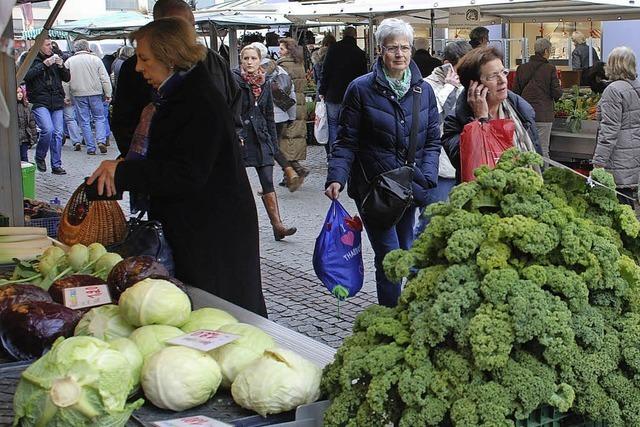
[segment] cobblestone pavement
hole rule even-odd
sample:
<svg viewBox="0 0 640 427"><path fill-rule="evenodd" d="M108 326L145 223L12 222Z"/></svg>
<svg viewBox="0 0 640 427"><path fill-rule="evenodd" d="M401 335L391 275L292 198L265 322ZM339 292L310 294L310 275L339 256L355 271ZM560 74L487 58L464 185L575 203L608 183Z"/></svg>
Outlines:
<svg viewBox="0 0 640 427"><path fill-rule="evenodd" d="M326 160L324 148L319 146L308 146L308 160L302 163L312 171L298 192L292 193L276 185L282 217L286 225L298 227L297 233L280 242L274 240L267 214L257 193L260 188L254 169L247 169L254 193L259 216L262 265L263 287L270 318L276 322L337 348L344 337L349 334L355 316L365 307L376 302L373 262L373 253L364 233L363 236L363 251L365 270L365 284L359 294L341 305L339 319L337 315L337 303L316 277L312 265L312 256L315 242L330 203L322 192L326 175ZM102 160L115 158L117 150L113 142L106 155L87 156L85 150L75 153L68 144L63 147L63 166L69 174L62 176L37 172L36 179L36 194L38 199L48 201L58 197L64 205L85 176L89 176ZM355 206L345 193L340 200L351 214L355 212ZM281 171L275 171L274 181L280 181ZM123 209L128 213L128 200L122 202ZM30 150L29 157L33 162L34 151Z"/></svg>

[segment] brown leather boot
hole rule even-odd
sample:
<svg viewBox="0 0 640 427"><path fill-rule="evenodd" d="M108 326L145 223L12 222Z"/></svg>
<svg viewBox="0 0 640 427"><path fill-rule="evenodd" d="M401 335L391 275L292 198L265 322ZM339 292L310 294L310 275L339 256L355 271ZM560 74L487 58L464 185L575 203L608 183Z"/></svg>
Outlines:
<svg viewBox="0 0 640 427"><path fill-rule="evenodd" d="M291 166L284 167L284 173L287 186L290 192L295 192L301 186L303 181L296 172Z"/></svg>
<svg viewBox="0 0 640 427"><path fill-rule="evenodd" d="M262 199L268 214L273 230L275 240L279 241L288 236L295 234L297 230L295 227L288 228L284 226L280 216L276 194L274 191L263 195Z"/></svg>
<svg viewBox="0 0 640 427"><path fill-rule="evenodd" d="M291 161L290 164L291 166L296 172L303 181L305 177L309 175L309 169L308 169L304 167L297 161Z"/></svg>

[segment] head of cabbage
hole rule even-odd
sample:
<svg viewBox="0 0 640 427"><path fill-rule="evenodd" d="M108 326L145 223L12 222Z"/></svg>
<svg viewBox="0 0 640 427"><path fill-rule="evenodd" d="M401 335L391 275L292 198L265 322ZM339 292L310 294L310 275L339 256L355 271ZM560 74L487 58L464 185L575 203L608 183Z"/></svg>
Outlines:
<svg viewBox="0 0 640 427"><path fill-rule="evenodd" d="M131 333L129 339L134 342L144 359L167 346L166 341L173 338L184 335L184 332L176 327L164 325L149 325L138 328Z"/></svg>
<svg viewBox="0 0 640 427"><path fill-rule="evenodd" d="M229 388L236 377L236 375L252 362L262 356L264 350L275 347L275 342L270 336L257 327L243 323L233 323L222 326L218 330L222 332L238 335L240 338L225 345L212 350L208 353L219 363L223 375L222 386Z"/></svg>
<svg viewBox="0 0 640 427"><path fill-rule="evenodd" d="M127 338L117 338L108 343L110 347L122 353L129 363L132 370L131 379L132 377L131 390L135 390L139 387L141 373L143 362L143 356L134 342Z"/></svg>
<svg viewBox="0 0 640 427"><path fill-rule="evenodd" d="M203 404L214 395L220 385L221 379L220 369L215 361L207 354L191 348L179 346L170 346L154 354L144 362L142 372L141 383L145 396L156 406L163 409L169 409L175 411L182 411Z"/></svg>
<svg viewBox="0 0 640 427"><path fill-rule="evenodd" d="M231 392L235 402L243 407L254 411L265 417L269 414L273 414L291 410L300 405L311 403L317 400L320 394L320 385L322 370L316 365L291 351L279 348L264 351L263 356L251 363L242 371L237 376L231 387Z"/></svg>
<svg viewBox="0 0 640 427"><path fill-rule="evenodd" d="M86 313L78 323L75 328L74 335L86 335L95 337L107 341L118 338L127 337L133 332L135 328L127 323L120 314L119 306L111 304L93 308Z"/></svg>
<svg viewBox="0 0 640 427"><path fill-rule="evenodd" d="M188 333L200 330L216 330L227 324L234 323L238 323L237 319L230 314L220 309L205 307L191 312L189 319L181 328L184 332Z"/></svg>
<svg viewBox="0 0 640 427"><path fill-rule="evenodd" d="M118 302L121 314L127 322L135 326L159 324L179 327L186 323L191 313L191 303L186 293L181 290L175 285L167 280L147 278L137 283L123 292Z"/></svg>
<svg viewBox="0 0 640 427"><path fill-rule="evenodd" d="M130 404L125 402L130 391L132 371L127 358L120 352L113 349L105 342L93 337L80 336L66 339L60 338L54 343L50 351L31 365L23 372L14 396L15 425L28 426L62 425L71 427L82 426L124 426L133 411L143 404L142 399Z"/></svg>

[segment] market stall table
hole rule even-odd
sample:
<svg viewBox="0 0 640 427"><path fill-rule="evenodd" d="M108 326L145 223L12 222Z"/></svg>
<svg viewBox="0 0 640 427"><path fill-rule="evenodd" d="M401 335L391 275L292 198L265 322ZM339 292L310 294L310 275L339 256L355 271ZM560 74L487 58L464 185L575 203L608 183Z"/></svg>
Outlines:
<svg viewBox="0 0 640 427"><path fill-rule="evenodd" d="M202 415L240 427L272 425L281 426L312 427L321 425L321 415L327 405L326 401L300 407L297 415L293 411L264 418L235 404L228 390L221 390L205 404L183 412L175 412L159 409L148 403L134 413L126 426L151 426L154 421L174 419L187 416ZM332 361L336 350L326 345L286 328L202 290L190 287L188 291L193 303L193 309L212 307L227 311L241 322L250 324L261 329L272 337L280 347L292 350L319 366L323 367ZM6 363L8 359L0 355L0 425L10 425L13 420L13 394L22 371L28 367L29 362Z"/></svg>

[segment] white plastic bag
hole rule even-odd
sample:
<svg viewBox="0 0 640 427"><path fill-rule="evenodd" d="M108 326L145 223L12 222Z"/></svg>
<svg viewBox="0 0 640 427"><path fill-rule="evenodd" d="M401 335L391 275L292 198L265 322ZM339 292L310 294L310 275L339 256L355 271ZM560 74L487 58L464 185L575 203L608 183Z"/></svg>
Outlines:
<svg viewBox="0 0 640 427"><path fill-rule="evenodd" d="M324 145L328 142L328 122L326 110L326 106L324 101L321 100L316 103L315 108L315 114L314 135L317 142Z"/></svg>

